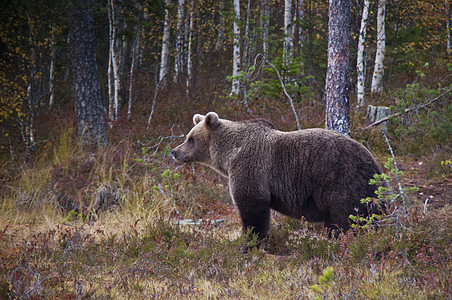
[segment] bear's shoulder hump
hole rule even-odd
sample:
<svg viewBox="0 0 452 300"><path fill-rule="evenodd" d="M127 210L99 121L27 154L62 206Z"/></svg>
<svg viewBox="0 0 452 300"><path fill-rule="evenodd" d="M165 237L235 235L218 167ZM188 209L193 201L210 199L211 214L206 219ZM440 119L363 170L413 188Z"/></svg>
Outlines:
<svg viewBox="0 0 452 300"><path fill-rule="evenodd" d="M255 125L265 127L272 129L276 129L276 128L273 123L265 119L249 119L251 120L242 121L242 123L253 125Z"/></svg>

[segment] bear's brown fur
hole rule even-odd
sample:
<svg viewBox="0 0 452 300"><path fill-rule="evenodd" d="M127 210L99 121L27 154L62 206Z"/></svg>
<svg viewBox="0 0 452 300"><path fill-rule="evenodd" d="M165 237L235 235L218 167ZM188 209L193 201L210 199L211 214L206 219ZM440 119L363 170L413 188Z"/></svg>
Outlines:
<svg viewBox="0 0 452 300"><path fill-rule="evenodd" d="M229 179L230 193L239 211L244 231L251 229L261 240L269 230L271 209L295 218L305 217L308 221L321 222L328 228L348 230L349 226L349 214L358 214L367 215L371 212L359 200L368 197L375 197L376 186L369 185L369 180L381 170L368 150L356 141L336 132L322 129L311 129L289 132L277 131L271 122L264 120L255 120L235 122L219 118L216 113L210 112L205 116L197 114L193 117L194 126L188 134L184 142L171 152L176 160L184 162L197 162L212 168Z"/></svg>

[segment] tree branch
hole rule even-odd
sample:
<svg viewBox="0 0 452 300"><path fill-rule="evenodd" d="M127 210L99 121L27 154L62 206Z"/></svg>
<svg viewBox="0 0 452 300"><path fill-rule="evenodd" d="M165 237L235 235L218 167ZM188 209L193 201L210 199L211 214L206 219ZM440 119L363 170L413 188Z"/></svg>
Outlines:
<svg viewBox="0 0 452 300"><path fill-rule="evenodd" d="M429 105L433 102L436 101L441 98L448 93L452 91L452 88L450 88L438 96L421 105L410 108L405 109L404 112L405 113L407 113L413 110L417 110L425 107ZM395 117L396 117L402 114L401 112L399 112L389 116L376 121L370 124L363 129L366 130L372 127L380 124L387 121L392 118Z"/></svg>
<svg viewBox="0 0 452 300"><path fill-rule="evenodd" d="M288 99L293 112L296 120L298 130L301 130L301 125L300 127L299 119L294 106L293 101L293 100L286 90L285 86L278 70L273 64L263 57L263 61L267 64L271 66L275 71L281 84L282 88L284 93ZM257 58L257 56L261 56L261 54L259 54L255 57Z"/></svg>

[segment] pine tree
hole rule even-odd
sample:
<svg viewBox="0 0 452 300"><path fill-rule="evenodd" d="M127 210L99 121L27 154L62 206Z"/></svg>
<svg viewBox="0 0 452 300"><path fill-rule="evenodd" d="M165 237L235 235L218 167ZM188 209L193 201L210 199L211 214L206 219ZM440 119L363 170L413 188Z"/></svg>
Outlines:
<svg viewBox="0 0 452 300"><path fill-rule="evenodd" d="M107 145L107 140L100 92L98 71L96 63L96 54L94 30L93 20L90 14L90 9L92 5L92 1L88 0L70 0L73 6L70 10L68 18L69 26L69 37L71 52L71 59L73 74L74 97L78 137L84 144L103 145Z"/></svg>

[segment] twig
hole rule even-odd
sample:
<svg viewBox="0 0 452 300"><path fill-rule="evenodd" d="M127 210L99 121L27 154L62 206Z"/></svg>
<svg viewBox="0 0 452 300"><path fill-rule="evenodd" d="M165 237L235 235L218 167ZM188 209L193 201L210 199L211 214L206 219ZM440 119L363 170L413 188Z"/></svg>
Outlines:
<svg viewBox="0 0 452 300"><path fill-rule="evenodd" d="M165 80L167 74L165 74L161 80L158 83L155 89L154 94L151 110L148 120L148 126L150 126L150 125L154 111L155 104L156 102L156 98L158 94L159 89L161 85Z"/></svg>
<svg viewBox="0 0 452 300"><path fill-rule="evenodd" d="M388 146L388 148L391 154L393 159L393 163L396 173L396 178L398 186L399 191L402 198L402 202L404 207L404 217L407 218L408 216L407 208L406 203L406 199L401 183L400 178L399 171L394 153L389 140L386 134L385 130L382 130L382 133Z"/></svg>
<svg viewBox="0 0 452 300"><path fill-rule="evenodd" d="M148 159L147 155L144 155L139 158L143 161L153 158L154 159L161 146L164 141L169 141L167 145L171 145L177 138L183 138L186 136L182 133L178 135L175 135L174 130L175 126L176 127L181 131L179 125L173 125L170 130L172 135L168 136L160 136L155 139L146 142L146 143L139 141L137 141L138 144L145 148L146 153L150 153ZM135 159L135 163L129 168L133 168L140 161L136 160ZM156 142L156 143L149 146L150 142ZM163 155L166 156L166 153Z"/></svg>
<svg viewBox="0 0 452 300"><path fill-rule="evenodd" d="M298 130L301 130L301 125L300 127L299 119L294 106L293 101L293 100L286 90L285 86L278 70L273 64L263 57L263 61L267 64L271 66L275 71L281 84L282 88L284 93L288 99L293 112L296 120ZM256 57L261 56L263 55L259 54L255 57L258 58Z"/></svg>
<svg viewBox="0 0 452 300"><path fill-rule="evenodd" d="M452 91L452 88L450 88L438 96L430 100L424 104L410 108L405 109L404 112L405 113L407 113L413 110L417 110L423 108L427 106L433 102L439 99L448 93ZM401 112L399 112L389 116L376 121L365 127L364 130L369 129L369 128L380 124L387 121L392 118L395 117L396 117L402 114Z"/></svg>

